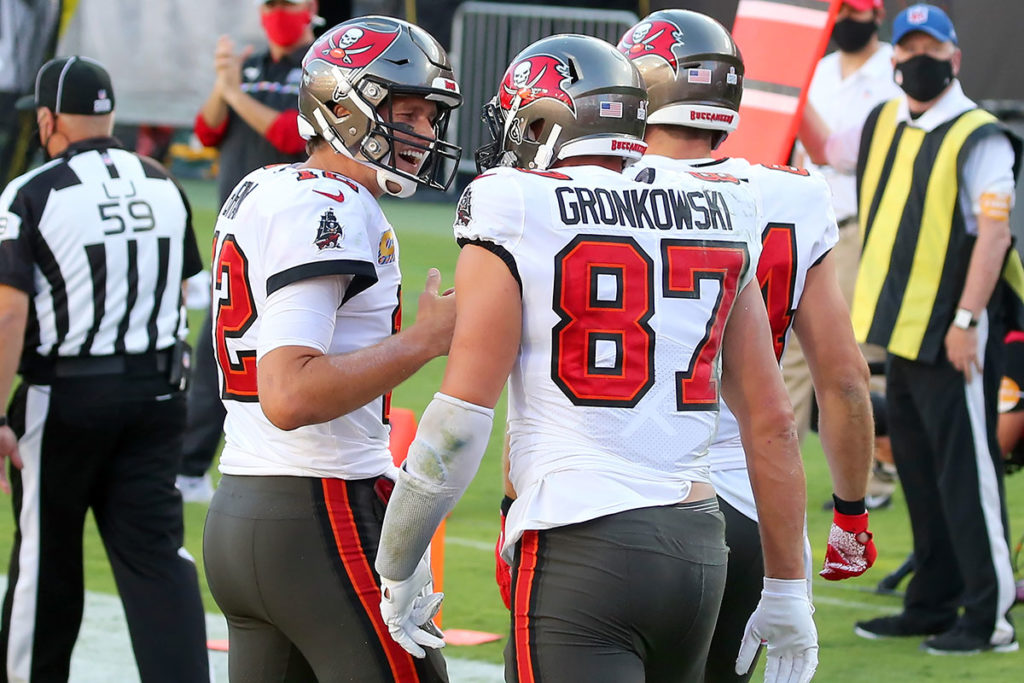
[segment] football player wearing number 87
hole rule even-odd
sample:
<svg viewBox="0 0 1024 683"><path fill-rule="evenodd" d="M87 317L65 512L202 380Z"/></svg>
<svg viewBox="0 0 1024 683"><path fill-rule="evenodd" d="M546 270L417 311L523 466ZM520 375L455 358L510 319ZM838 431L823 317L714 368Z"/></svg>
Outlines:
<svg viewBox="0 0 1024 683"><path fill-rule="evenodd" d="M398 240L376 200L384 194L408 196L420 185L444 188L451 177L441 177L444 159L457 160L459 149L442 141L449 114L462 100L444 49L424 30L394 18L362 17L334 27L314 42L305 56L298 105L309 158L305 163L264 167L246 176L236 187L218 217L215 242L214 344L227 416L220 485L213 498L204 532L204 555L210 590L227 619L230 639L229 674L232 681L447 681L444 660L436 650L423 660L412 658L388 636L377 606L382 592L372 568L385 509L396 473L389 447L390 391L431 359L448 353L454 321L454 297L439 295L440 274L432 269L419 299L416 323L402 328ZM416 637L429 645L443 642L429 631L440 599L424 597L416 606ZM418 570L430 576L424 560Z"/></svg>
<svg viewBox="0 0 1024 683"><path fill-rule="evenodd" d="M456 269L457 323L443 384L425 412L388 509L376 565L384 584L397 598L380 605L392 632L414 653L416 598L424 588L415 568L436 527L466 489L480 463L492 426L493 408L509 376L510 480L519 494L508 513L503 554L511 563L511 631L506 650L506 681L696 681L701 677L725 580L724 524L703 454L714 433L719 410L719 360L734 370L721 385L766 463L764 489L780 510L767 533L775 577L802 580L803 476L792 415L772 348L768 320L754 276L760 248L755 199L741 183L713 183L693 176L672 185L637 182L622 169L642 156L648 97L635 65L609 45L595 38L564 34L538 41L515 57L485 113L495 141L476 154L482 173L467 187L459 203L454 232L462 248Z"/></svg>
<svg viewBox="0 0 1024 683"><path fill-rule="evenodd" d="M767 306L776 356L781 357L791 329L795 330L809 363L820 410L820 434L834 484L835 515L821 576L832 581L862 574L876 559L864 502L873 446L873 424L868 385L868 369L854 338L848 309L840 292L830 251L839 237L829 189L823 179L804 170L781 166L754 165L740 158L710 159L712 151L738 124L744 72L742 59L727 30L711 18L693 11L667 10L652 14L637 26L652 26L666 36L686 36L685 41L665 39L654 50L635 51L634 31L626 31L618 49L631 57L642 73L650 95L646 155L637 165L640 173L653 175L655 183L674 173L697 173L709 178L744 182L759 192L762 201L761 232L763 246L756 276ZM767 543L762 557L761 537L777 523L775 505L760 505L764 477L743 427L739 409L729 398L722 411L718 433L709 450L711 477L726 519L730 553L728 579L704 680L712 683L749 680L760 640L768 640L767 679L790 680L784 672L792 667L792 680L805 680L813 673L815 636L808 595L809 577L787 582L775 573ZM736 662L737 644L745 643ZM726 381L733 369L724 367Z"/></svg>

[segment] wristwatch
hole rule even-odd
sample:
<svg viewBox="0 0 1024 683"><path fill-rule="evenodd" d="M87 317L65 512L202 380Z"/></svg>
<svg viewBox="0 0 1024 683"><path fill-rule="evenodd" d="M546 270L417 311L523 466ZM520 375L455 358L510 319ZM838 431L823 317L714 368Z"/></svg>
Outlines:
<svg viewBox="0 0 1024 683"><path fill-rule="evenodd" d="M0 415L0 427L6 426L8 424L8 420L6 415Z"/></svg>
<svg viewBox="0 0 1024 683"><path fill-rule="evenodd" d="M977 319L974 318L973 313L969 310L964 308L960 308L956 310L952 325L956 327L965 330L975 327L978 323Z"/></svg>

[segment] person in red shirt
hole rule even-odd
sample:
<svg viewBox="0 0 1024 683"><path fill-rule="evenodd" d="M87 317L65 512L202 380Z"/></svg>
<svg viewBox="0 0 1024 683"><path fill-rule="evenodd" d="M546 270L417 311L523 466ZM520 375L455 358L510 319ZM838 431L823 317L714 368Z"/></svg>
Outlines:
<svg viewBox="0 0 1024 683"><path fill-rule="evenodd" d="M268 0L260 5L260 16L267 40L267 48L256 53L251 45L238 52L231 38L223 34L218 40L214 56L216 79L211 92L195 119L195 133L203 145L220 148L219 196L222 203L240 179L255 168L272 163L301 161L306 146L297 129L297 96L301 71L301 60L313 39L313 28L317 7L317 0Z"/></svg>

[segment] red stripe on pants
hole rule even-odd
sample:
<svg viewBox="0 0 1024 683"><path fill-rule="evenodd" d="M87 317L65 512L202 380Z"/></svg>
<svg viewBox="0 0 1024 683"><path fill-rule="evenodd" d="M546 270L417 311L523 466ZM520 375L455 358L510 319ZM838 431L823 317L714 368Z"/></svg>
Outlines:
<svg viewBox="0 0 1024 683"><path fill-rule="evenodd" d="M520 559L518 569L514 578L515 584L513 611L513 635L515 646L516 670L519 683L534 683L533 655L530 645L530 633L529 610L532 597L532 589L537 565L538 535L537 530L526 530L520 541Z"/></svg>
<svg viewBox="0 0 1024 683"><path fill-rule="evenodd" d="M322 479L325 501L337 548L347 574L377 634L378 639L385 652L391 671L396 681L416 683L419 679L412 656L392 639L379 611L381 595L380 588L364 551L350 503L346 481L337 479Z"/></svg>

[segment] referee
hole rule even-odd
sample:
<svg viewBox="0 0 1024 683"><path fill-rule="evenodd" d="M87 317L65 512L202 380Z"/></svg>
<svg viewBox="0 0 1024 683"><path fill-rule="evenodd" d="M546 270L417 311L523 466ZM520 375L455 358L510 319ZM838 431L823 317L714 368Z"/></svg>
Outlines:
<svg viewBox="0 0 1024 683"><path fill-rule="evenodd" d="M0 461L10 459L12 467L0 477L0 486L12 494L16 529L2 614L0 681L66 681L83 610L82 532L87 511L92 508L124 606L141 681L187 683L209 680L204 618L194 562L183 548L182 504L174 485L184 423L182 279L201 270L188 203L180 188L158 163L127 151L112 137L114 94L108 73L96 62L79 56L49 61L40 69L28 108L35 108L41 144L51 161L13 180L0 195L0 396L8 397L17 371L23 379L0 423Z"/></svg>
<svg viewBox="0 0 1024 683"><path fill-rule="evenodd" d="M949 16L933 5L917 4L898 14L893 26L895 79L905 94L878 106L868 117L861 136L858 163L859 214L864 242L851 315L859 341L885 346L888 418L892 451L908 504L917 570L906 591L903 613L858 623L856 633L867 638L930 636L922 648L932 654L966 654L985 651L1015 651L1019 644L1007 613L1014 601L1014 583L1008 548L1001 459L996 438L996 409L1008 291L1000 276L1005 264L1021 268L1012 247L1008 219L1021 152L1020 141L965 95L956 77L962 58Z"/></svg>

